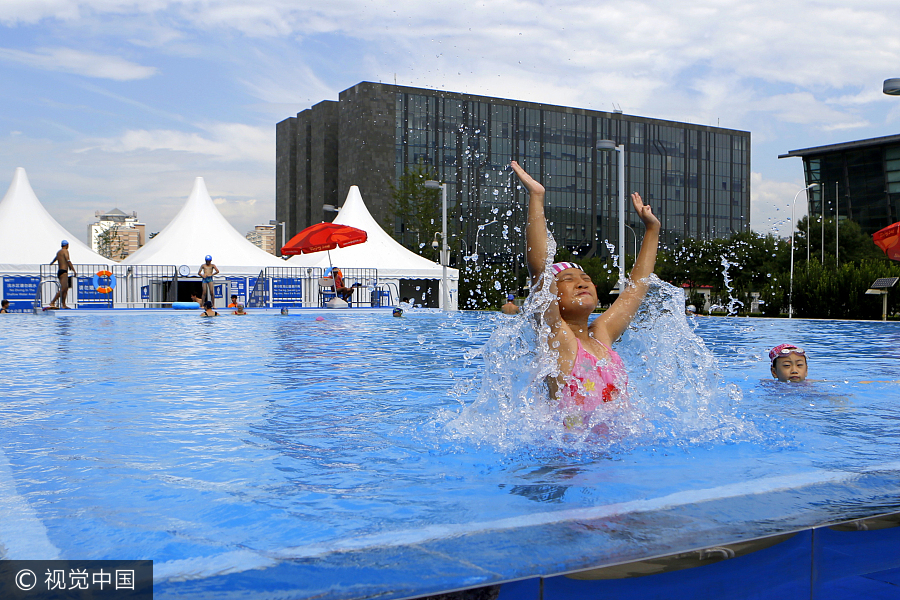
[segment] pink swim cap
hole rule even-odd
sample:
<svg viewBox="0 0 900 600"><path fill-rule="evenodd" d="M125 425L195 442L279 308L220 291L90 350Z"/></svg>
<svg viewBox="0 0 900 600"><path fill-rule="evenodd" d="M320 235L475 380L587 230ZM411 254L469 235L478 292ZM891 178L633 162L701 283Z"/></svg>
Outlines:
<svg viewBox="0 0 900 600"><path fill-rule="evenodd" d="M770 360L774 360L781 356L787 356L792 353L797 354L801 356L805 356L805 351L797 346L788 343L784 343L774 347L769 353Z"/></svg>
<svg viewBox="0 0 900 600"><path fill-rule="evenodd" d="M580 266L574 263L570 262L559 262L552 264L550 268L554 275L558 274L562 271L568 269L573 268L584 271Z"/></svg>

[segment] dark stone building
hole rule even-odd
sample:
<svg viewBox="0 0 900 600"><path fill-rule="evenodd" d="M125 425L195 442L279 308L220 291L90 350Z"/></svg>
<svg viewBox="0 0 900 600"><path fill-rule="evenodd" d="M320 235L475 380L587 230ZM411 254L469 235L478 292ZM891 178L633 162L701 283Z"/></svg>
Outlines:
<svg viewBox="0 0 900 600"><path fill-rule="evenodd" d="M820 184L809 192L809 213L813 216L848 218L857 222L865 233L871 234L900 220L900 135L889 136L789 151L778 158L802 157L806 184Z"/></svg>
<svg viewBox="0 0 900 600"><path fill-rule="evenodd" d="M557 242L584 255L607 254L606 240L617 245L617 152L596 150L596 141L606 139L625 145L626 191L639 191L662 221L664 243L687 237L712 238L749 230L750 176L750 136L748 132L605 112L385 84L363 82L340 93L338 102L325 101L277 124L277 173L276 218L287 223L288 235L335 215L323 205L339 205L351 185L357 185L371 213L390 232L403 232L403 224L391 214L392 189L406 169L419 164L434 168L439 179L448 183L451 226L463 239L452 249L455 256L472 253L479 230L485 233L478 241L481 251L520 254L524 232L524 193L513 184L508 161L517 160L547 187L548 219ZM626 222L640 236L643 228L629 205Z"/></svg>

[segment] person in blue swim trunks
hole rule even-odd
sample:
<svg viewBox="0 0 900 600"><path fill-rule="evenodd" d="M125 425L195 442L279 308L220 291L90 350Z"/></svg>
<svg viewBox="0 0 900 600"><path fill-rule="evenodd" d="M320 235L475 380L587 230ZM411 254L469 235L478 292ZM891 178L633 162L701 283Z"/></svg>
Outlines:
<svg viewBox="0 0 900 600"><path fill-rule="evenodd" d="M214 304L215 300L213 281L213 277L219 273L219 271L215 264L213 264L211 255L207 255L205 258L205 263L201 265L198 271L198 276L202 278L202 289L201 296L203 300L208 300Z"/></svg>

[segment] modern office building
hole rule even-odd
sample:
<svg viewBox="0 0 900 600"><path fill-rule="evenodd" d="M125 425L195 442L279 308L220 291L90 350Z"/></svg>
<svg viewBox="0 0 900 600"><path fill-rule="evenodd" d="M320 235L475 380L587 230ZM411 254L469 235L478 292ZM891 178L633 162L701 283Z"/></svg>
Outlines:
<svg viewBox="0 0 900 600"><path fill-rule="evenodd" d="M88 225L88 242L92 250L117 262L132 254L145 244L145 224L139 221L135 211L130 216L116 207L110 211L103 213L96 211L94 216L99 220Z"/></svg>
<svg viewBox="0 0 900 600"><path fill-rule="evenodd" d="M823 214L827 217L849 218L857 222L865 233L871 234L900 220L900 134L882 137L790 151L778 158L802 157L806 185L820 184L809 192L809 213L815 217Z"/></svg>
<svg viewBox="0 0 900 600"><path fill-rule="evenodd" d="M514 185L508 163L515 159L547 187L548 217L556 242L583 255L607 255L605 240L618 246L617 152L596 149L598 140L610 140L625 147L625 190L640 192L662 221L664 241L725 236L749 229L750 177L750 132L606 112L386 84L363 82L340 93L338 101L323 101L277 124L277 163L276 220L287 222L288 238L307 226L330 218L351 185L357 185L370 211L388 231L402 232L404 225L391 211L392 189L404 172L418 165L433 169L436 178L447 183L452 227L464 240L452 249L454 255L472 252L480 230L479 252L522 252L526 194ZM640 236L643 229L629 203L625 221Z"/></svg>

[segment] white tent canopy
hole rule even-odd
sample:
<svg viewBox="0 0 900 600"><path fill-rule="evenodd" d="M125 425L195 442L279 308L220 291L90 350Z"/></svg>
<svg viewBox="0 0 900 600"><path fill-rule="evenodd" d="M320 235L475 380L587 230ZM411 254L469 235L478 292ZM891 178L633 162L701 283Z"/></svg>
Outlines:
<svg viewBox="0 0 900 600"><path fill-rule="evenodd" d="M144 265L189 265L194 273L207 255L211 255L213 262L223 275L255 275L266 267L287 267L286 262L264 251L250 242L233 227L221 214L211 199L202 177L196 177L192 192L183 208L162 231L144 246L125 259L121 264Z"/></svg>
<svg viewBox="0 0 900 600"><path fill-rule="evenodd" d="M330 251L331 264L345 268L376 268L380 279L441 279L443 270L442 266L423 257L405 248L384 231L368 211L357 186L351 186L344 204L333 222L339 224L355 227L367 232L368 238L366 242L345 248L337 248ZM329 255L325 252L297 255L287 261L290 266L327 268L329 264ZM448 279L459 280L458 269L448 268Z"/></svg>
<svg viewBox="0 0 900 600"><path fill-rule="evenodd" d="M24 168L18 167L15 172L11 185L0 203L0 273L11 274L40 274L40 264L49 264L61 246L61 240L68 240L70 260L76 264L113 264L110 260L94 252L85 244L76 238L52 217L37 198L30 184Z"/></svg>

